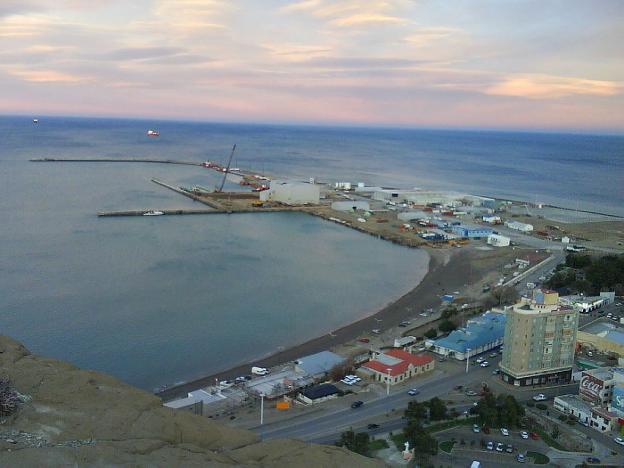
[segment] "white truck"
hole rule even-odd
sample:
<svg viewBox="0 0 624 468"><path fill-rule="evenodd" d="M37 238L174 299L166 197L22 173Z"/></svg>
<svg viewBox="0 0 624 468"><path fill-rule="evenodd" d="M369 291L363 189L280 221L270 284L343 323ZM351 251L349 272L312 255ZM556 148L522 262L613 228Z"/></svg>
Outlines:
<svg viewBox="0 0 624 468"><path fill-rule="evenodd" d="M255 375L258 375L263 376L269 374L270 371L266 368L260 367L252 367L251 369L251 373Z"/></svg>

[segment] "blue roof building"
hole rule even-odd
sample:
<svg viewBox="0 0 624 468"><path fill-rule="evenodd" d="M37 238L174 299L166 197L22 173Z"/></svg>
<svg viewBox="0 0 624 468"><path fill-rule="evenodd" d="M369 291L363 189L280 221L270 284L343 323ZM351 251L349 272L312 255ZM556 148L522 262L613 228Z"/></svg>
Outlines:
<svg viewBox="0 0 624 468"><path fill-rule="evenodd" d="M465 327L455 330L445 337L426 341L426 346L439 354L462 360L495 348L503 344L506 318L503 314L488 311L481 315L468 321Z"/></svg>
<svg viewBox="0 0 624 468"><path fill-rule="evenodd" d="M487 237L494 233L493 229L482 227L470 227L463 225L456 225L452 227L453 233L462 238L482 238Z"/></svg>

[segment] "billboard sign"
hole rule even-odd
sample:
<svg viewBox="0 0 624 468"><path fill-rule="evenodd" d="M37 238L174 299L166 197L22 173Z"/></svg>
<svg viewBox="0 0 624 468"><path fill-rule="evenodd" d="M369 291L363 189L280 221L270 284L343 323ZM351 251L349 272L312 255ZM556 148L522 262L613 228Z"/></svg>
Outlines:
<svg viewBox="0 0 624 468"><path fill-rule="evenodd" d="M593 376L583 372L580 383L579 393L584 399L598 403L602 402L600 394L602 393L604 386L604 381Z"/></svg>
<svg viewBox="0 0 624 468"><path fill-rule="evenodd" d="M611 405L613 409L621 415L624 415L624 386L616 386L613 390L613 396Z"/></svg>

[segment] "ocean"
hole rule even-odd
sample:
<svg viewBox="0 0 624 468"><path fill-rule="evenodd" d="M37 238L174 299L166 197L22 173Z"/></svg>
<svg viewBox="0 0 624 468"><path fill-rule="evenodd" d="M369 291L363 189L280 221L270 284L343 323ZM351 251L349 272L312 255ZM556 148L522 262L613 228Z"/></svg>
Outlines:
<svg viewBox="0 0 624 468"><path fill-rule="evenodd" d="M397 246L304 214L289 213L139 218L96 218L97 211L148 208L199 207L196 203L151 183L152 176L179 185L218 185L218 174L199 167L114 163L31 163L30 157L145 157L224 162L233 143L238 144L233 165L278 176L325 181L351 181L383 186L436 188L492 196L514 198L624 215L624 137L616 136L572 135L428 130L305 127L40 117L38 126L25 117L0 117L0 220L0 332L21 341L34 352L69 361L78 366L103 371L146 389L201 377L321 335L378 310L416 285L427 271L427 253ZM147 128L159 129L160 138L146 138Z"/></svg>

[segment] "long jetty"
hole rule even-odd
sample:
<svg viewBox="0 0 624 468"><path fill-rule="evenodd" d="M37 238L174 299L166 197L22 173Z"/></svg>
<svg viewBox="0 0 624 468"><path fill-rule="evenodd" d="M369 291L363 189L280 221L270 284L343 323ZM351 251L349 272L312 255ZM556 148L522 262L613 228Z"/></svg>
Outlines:
<svg viewBox="0 0 624 468"><path fill-rule="evenodd" d="M166 159L136 158L34 158L29 160L32 162L110 162L117 163L121 162L126 163L142 163L165 164L190 165L191 166L202 166L202 162L185 161Z"/></svg>
<svg viewBox="0 0 624 468"><path fill-rule="evenodd" d="M97 212L97 217L115 217L138 216L154 216L154 212L160 213L163 215L193 215L216 214L222 214L226 212L224 210L208 209L167 209L155 210L140 209L136 210L105 211Z"/></svg>

